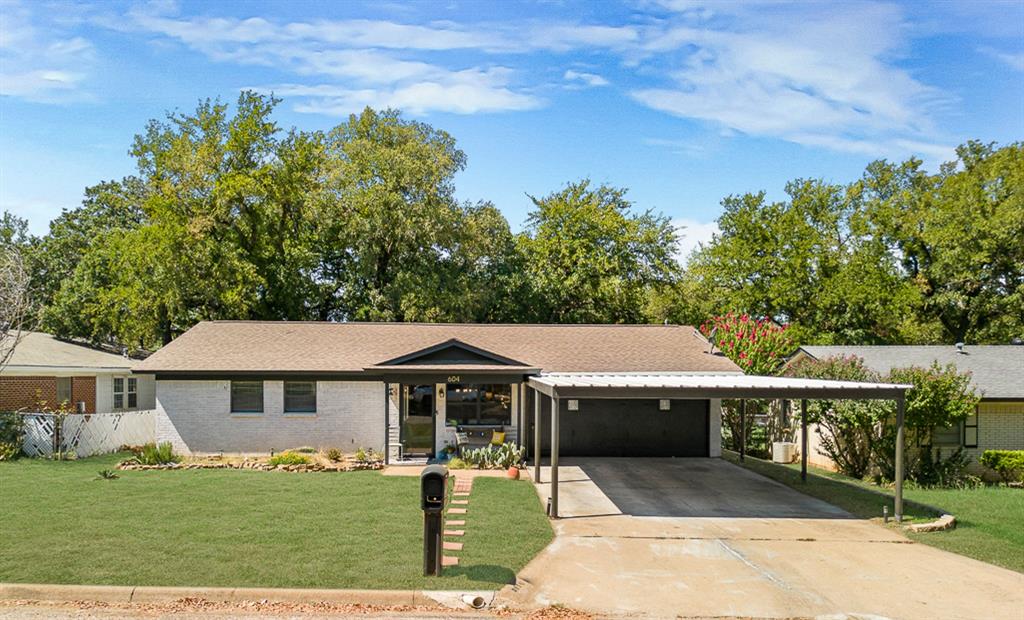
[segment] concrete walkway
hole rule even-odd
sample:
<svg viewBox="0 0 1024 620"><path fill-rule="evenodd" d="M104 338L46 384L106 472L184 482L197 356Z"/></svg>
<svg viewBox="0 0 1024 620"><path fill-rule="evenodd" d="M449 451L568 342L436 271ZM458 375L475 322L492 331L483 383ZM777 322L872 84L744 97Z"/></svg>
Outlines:
<svg viewBox="0 0 1024 620"><path fill-rule="evenodd" d="M909 541L898 532L851 516L836 508L718 459L573 459L561 473L571 481L560 486L560 501L565 518L555 521L556 540L520 573L517 586L503 590L498 599L517 606L559 603L601 614L638 614L659 617L843 618L866 614L883 618L936 619L1024 618L1024 575ZM537 490L543 498L547 490L543 483Z"/></svg>

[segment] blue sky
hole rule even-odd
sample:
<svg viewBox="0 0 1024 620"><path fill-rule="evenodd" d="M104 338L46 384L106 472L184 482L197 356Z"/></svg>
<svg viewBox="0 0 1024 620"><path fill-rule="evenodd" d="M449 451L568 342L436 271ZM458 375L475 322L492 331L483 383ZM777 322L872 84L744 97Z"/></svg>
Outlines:
<svg viewBox="0 0 1024 620"><path fill-rule="evenodd" d="M968 138L1005 143L1024 139L1024 2L725 2L626 0L622 2L240 2L71 3L0 1L0 207L29 219L32 231L40 234L62 208L77 206L85 186L134 172L127 150L147 120L174 109L190 111L201 97L231 100L245 87L283 96L277 118L282 125L325 130L366 105L396 108L452 133L468 156L468 168L456 179L460 199L491 199L519 229L531 204L526 194L543 195L579 177L627 187L638 208L660 210L687 227L687 246L709 236L724 195L764 189L779 197L786 181L800 176L852 181L872 159L918 156L933 168Z"/></svg>

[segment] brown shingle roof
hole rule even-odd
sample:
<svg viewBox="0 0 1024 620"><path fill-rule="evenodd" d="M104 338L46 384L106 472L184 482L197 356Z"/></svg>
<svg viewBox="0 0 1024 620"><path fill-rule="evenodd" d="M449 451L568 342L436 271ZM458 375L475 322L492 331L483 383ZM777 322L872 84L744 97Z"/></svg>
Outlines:
<svg viewBox="0 0 1024 620"><path fill-rule="evenodd" d="M708 343L692 327L669 325L547 325L481 324L359 323L217 321L200 323L137 366L136 372L228 372L267 371L294 372L358 372L388 360L453 339L550 372L739 372L739 368L723 356L708 353Z"/></svg>

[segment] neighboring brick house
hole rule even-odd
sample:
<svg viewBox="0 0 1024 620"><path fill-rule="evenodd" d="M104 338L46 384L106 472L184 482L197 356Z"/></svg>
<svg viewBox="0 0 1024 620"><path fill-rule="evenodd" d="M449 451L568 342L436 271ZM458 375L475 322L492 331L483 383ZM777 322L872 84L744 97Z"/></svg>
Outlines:
<svg viewBox="0 0 1024 620"><path fill-rule="evenodd" d="M819 359L854 356L861 358L866 366L876 372L884 374L895 368L916 367L928 367L937 362L944 366L952 363L961 372L969 372L973 386L981 398L975 414L955 428L937 431L933 437L934 445L944 450L963 448L975 462L983 451L993 449L1024 450L1024 345L973 345L966 346L802 346L788 363L792 364L804 357ZM829 467L828 459L814 452L814 436L809 434L811 445L809 459L813 463Z"/></svg>
<svg viewBox="0 0 1024 620"><path fill-rule="evenodd" d="M86 414L133 410L155 409L155 383L151 375L134 375L131 369L138 361L78 343L61 340L51 335L38 332L26 332L17 346L9 362L0 372L0 411L35 411L60 408L61 404Z"/></svg>

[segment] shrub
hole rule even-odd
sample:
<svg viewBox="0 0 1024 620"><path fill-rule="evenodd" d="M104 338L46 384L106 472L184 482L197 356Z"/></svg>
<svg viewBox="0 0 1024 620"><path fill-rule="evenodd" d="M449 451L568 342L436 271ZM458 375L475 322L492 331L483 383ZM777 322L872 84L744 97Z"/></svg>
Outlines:
<svg viewBox="0 0 1024 620"><path fill-rule="evenodd" d="M940 458L931 454L932 434L937 427L951 428L975 412L979 398L971 386L969 373L960 374L952 364L944 367L935 362L930 368L914 367L893 369L885 380L892 383L901 383L914 385L906 394L905 415L905 470L908 478L922 484L932 484L935 467L943 468ZM889 406L889 413L882 421L880 439L875 445L874 463L878 470L879 477L885 480L893 480L895 476L895 465L894 461L896 430L894 407ZM912 446L923 446L918 451Z"/></svg>
<svg viewBox="0 0 1024 620"><path fill-rule="evenodd" d="M449 461L448 466L449 469L470 469L470 464L466 461L459 457L454 457Z"/></svg>
<svg viewBox="0 0 1024 620"><path fill-rule="evenodd" d="M1020 480L1024 475L1024 450L985 450L980 459L980 463L996 472L1004 482L1010 482L1016 480Z"/></svg>
<svg viewBox="0 0 1024 620"><path fill-rule="evenodd" d="M326 451L325 455L328 460L335 462L342 460L343 454L341 450L337 448L330 448Z"/></svg>
<svg viewBox="0 0 1024 620"><path fill-rule="evenodd" d="M513 441L497 447L487 446L465 452L464 460L471 466L483 469L506 469L512 466L521 464L525 455L525 448L517 446Z"/></svg>
<svg viewBox="0 0 1024 620"><path fill-rule="evenodd" d="M383 454L372 449L359 447L354 456L355 460L361 462L374 462L383 460Z"/></svg>
<svg viewBox="0 0 1024 620"><path fill-rule="evenodd" d="M16 459L21 453L21 448L24 436L24 431L23 420L20 414L13 412L4 412L0 414L0 461L6 461Z"/></svg>
<svg viewBox="0 0 1024 620"><path fill-rule="evenodd" d="M937 449L923 448L920 453L912 480L923 487L958 488L974 488L981 484L980 478L967 473L967 468L970 462L970 457L961 448L943 460L939 454Z"/></svg>
<svg viewBox="0 0 1024 620"><path fill-rule="evenodd" d="M270 466L287 465L301 465L311 463L311 459L305 455L290 451L286 451L278 454L271 457L268 462Z"/></svg>
<svg viewBox="0 0 1024 620"><path fill-rule="evenodd" d="M108 469L102 469L104 470L99 470L98 474L97 479L102 480L115 480L120 477L112 470Z"/></svg>
<svg viewBox="0 0 1024 620"><path fill-rule="evenodd" d="M173 451L171 442L164 442L157 444L151 442L144 445L137 449L135 453L135 458L141 465L160 465L178 462L179 458Z"/></svg>
<svg viewBox="0 0 1024 620"><path fill-rule="evenodd" d="M879 440L877 430L881 421L889 414L891 406L883 402L868 400L813 400L808 402L808 422L817 425L817 431L821 441L819 451L833 462L841 474L860 479L867 475L877 451L876 445ZM862 358L854 356L845 357L837 356L820 360L805 358L792 365L786 372L787 376L817 379L875 382L880 381L879 375L864 366Z"/></svg>
<svg viewBox="0 0 1024 620"><path fill-rule="evenodd" d="M316 454L316 449L312 447L298 447L300 448L295 448L289 451L294 453L309 454Z"/></svg>

